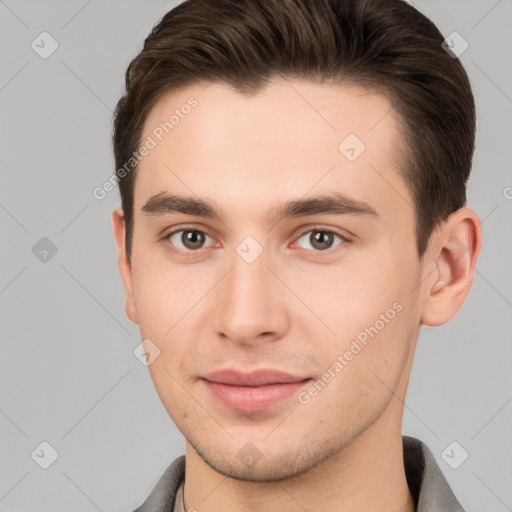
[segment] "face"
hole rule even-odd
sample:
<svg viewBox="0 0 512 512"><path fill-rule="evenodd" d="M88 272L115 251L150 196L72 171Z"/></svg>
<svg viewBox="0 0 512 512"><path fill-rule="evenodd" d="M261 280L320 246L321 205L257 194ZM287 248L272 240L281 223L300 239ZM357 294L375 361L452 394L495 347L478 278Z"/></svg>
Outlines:
<svg viewBox="0 0 512 512"><path fill-rule="evenodd" d="M421 269L415 247L413 199L399 172L397 141L401 140L397 116L384 94L353 86L322 85L299 80L274 82L256 96L248 97L220 84L196 84L164 95L146 119L142 140L155 142L139 165L135 186L133 244L126 307L132 320L138 323L148 352L158 355L148 368L164 406L189 443L210 467L235 478L265 481L301 474L349 446L361 433L401 422L402 409L394 405L393 393L404 394L421 316L417 285Z"/></svg>

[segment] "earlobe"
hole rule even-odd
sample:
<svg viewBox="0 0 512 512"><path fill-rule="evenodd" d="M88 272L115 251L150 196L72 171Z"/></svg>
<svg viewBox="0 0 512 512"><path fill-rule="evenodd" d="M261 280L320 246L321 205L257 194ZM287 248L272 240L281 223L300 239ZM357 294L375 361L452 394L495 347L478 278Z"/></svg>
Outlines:
<svg viewBox="0 0 512 512"><path fill-rule="evenodd" d="M481 247L481 223L476 213L471 209L464 207L453 213L449 218L432 236L430 257L435 265L436 269L429 278L425 278L425 288L422 312L421 323L425 325L435 326L444 324L453 318L461 307L469 291L473 280L475 267Z"/></svg>
<svg viewBox="0 0 512 512"><path fill-rule="evenodd" d="M127 255L125 245L125 237L126 233L124 213L121 207L113 209L112 216L112 224L115 241L118 252L118 266L123 284L125 299L125 309L127 317L134 323L138 323L134 298L132 274L132 267Z"/></svg>

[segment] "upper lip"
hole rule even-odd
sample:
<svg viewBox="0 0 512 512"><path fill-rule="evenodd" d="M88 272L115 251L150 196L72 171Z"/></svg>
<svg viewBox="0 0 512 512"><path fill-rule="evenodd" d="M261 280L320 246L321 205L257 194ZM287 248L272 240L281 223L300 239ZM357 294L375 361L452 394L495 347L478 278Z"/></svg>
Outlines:
<svg viewBox="0 0 512 512"><path fill-rule="evenodd" d="M259 369L249 373L245 373L232 369L226 369L210 372L203 377L209 381L223 384L243 386L258 386L272 384L279 384L300 382L307 379L304 377L296 376L274 369Z"/></svg>

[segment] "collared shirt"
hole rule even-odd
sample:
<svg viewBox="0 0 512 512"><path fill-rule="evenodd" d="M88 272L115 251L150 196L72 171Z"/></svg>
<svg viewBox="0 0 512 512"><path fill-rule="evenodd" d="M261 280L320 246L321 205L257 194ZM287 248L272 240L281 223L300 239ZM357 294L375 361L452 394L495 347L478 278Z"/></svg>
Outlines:
<svg viewBox="0 0 512 512"><path fill-rule="evenodd" d="M456 498L430 450L422 441L410 436L402 436L404 459L404 466L408 485L416 506L416 512L465 512ZM187 512L184 505L183 493L185 472L185 456L181 456L173 461L160 478L144 503L133 512Z"/></svg>

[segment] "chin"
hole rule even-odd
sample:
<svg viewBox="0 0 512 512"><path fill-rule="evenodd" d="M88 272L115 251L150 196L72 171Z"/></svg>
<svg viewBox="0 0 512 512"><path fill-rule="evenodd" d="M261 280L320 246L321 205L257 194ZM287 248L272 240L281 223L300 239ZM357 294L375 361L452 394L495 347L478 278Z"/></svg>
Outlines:
<svg viewBox="0 0 512 512"><path fill-rule="evenodd" d="M319 443L312 447L310 443L309 449L289 447L285 450L280 451L276 448L269 449L268 454L261 451L250 442L246 443L241 449L234 451L233 456L229 455L228 451L221 452L217 446L213 455L208 448L199 447L188 440L201 459L212 469L225 476L239 481L262 482L273 482L290 479L306 473L329 458L335 453L337 453L336 446ZM298 445L304 446L303 442Z"/></svg>

